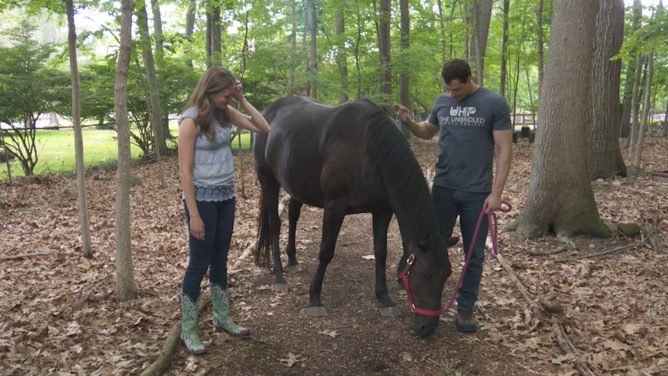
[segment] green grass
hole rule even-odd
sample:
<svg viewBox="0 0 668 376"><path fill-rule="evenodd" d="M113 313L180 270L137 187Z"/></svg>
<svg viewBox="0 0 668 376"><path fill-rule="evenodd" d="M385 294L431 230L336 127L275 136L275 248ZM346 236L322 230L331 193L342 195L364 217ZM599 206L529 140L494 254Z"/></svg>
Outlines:
<svg viewBox="0 0 668 376"><path fill-rule="evenodd" d="M63 129L59 130L38 130L36 134L36 145L38 157L38 161L33 173L37 175L46 174L71 174L75 172L74 132L70 129ZM117 143L114 139L116 132L111 130L103 130L88 128L82 131L84 154L84 162L87 169L94 167L107 167L115 165L117 158ZM12 177L25 175L17 159L13 160L10 164ZM250 149L250 133L242 133L241 140L243 149ZM133 160L142 156L141 148L131 144L131 153ZM0 166L0 180L6 180L8 176L4 161ZM170 124L171 134L176 137L178 130L176 123ZM238 148L238 142L235 138L232 146L233 150Z"/></svg>

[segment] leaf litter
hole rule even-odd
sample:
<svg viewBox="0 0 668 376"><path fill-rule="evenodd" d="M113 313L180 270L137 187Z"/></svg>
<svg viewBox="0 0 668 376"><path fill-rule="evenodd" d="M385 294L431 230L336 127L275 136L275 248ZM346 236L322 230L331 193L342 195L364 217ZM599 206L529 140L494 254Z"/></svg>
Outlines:
<svg viewBox="0 0 668 376"><path fill-rule="evenodd" d="M0 182L0 257L42 252L47 255L2 261L0 280L0 375L37 374L82 375L136 375L157 356L171 327L179 320L178 290L188 260L186 231L175 159L165 159L167 188L158 189L157 164L134 166L132 173L141 176L144 183L131 189L131 218L134 273L139 298L124 303L115 300L115 172L98 172L111 180L94 180L90 172L86 179L94 258L82 258L77 200L66 193L77 184L73 177L51 176L15 179L14 185ZM616 222L635 222L643 226L650 213L659 213L659 250L639 240L617 236L599 241L577 236L564 254L531 257L528 253L559 248L563 242L550 236L529 241L508 232L499 235L500 249L530 293L536 298L550 296L564 311L551 317L565 322L566 333L579 355L597 375L660 375L668 373L668 291L666 229L668 222L668 178L651 176L592 182L601 218ZM512 363L531 374L573 375L573 354L562 354L550 330L550 320L529 310L512 281L491 254L487 257L477 313L481 329L474 337L451 337L478 346L494 346L509 355L501 361L479 360L484 370ZM230 255L230 283L238 320L243 326L293 302L292 295L276 295L267 305L257 306L256 294L270 294L269 284L256 282L265 272L248 259L238 258L256 239L258 185L253 171L246 165L246 189L250 200L239 200ZM515 146L514 162L504 198L511 202L514 211L498 215L501 226L518 216L527 194L530 172L531 148ZM439 359L407 357L408 352L395 352L396 359L411 363L410 370L442 370L442 364L457 369L455 348ZM644 167L649 170L668 170L667 140L650 138L645 148ZM426 174L432 168L436 144L427 142L412 145ZM206 372L208 366L200 358L177 357L173 368L195 373ZM283 366L303 365L309 348L305 343L299 353L277 356ZM381 322L375 321L352 331L362 350L370 329ZM627 245L627 249L599 258L574 258ZM354 328L321 329L320 333L333 338ZM410 327L397 325L398 339L408 335ZM231 339L219 334L215 342L227 346ZM349 307L355 315L364 312L359 304ZM460 263L454 263L453 277L458 277ZM460 257L459 249L452 249L450 258ZM301 246L312 242L308 239L299 239ZM364 230L365 241L370 239L370 231ZM317 233L319 223L308 226ZM201 323L210 320L210 314L200 319ZM283 245L287 234L282 230L281 237ZM362 248L358 256L368 256ZM279 319L275 314L265 320Z"/></svg>

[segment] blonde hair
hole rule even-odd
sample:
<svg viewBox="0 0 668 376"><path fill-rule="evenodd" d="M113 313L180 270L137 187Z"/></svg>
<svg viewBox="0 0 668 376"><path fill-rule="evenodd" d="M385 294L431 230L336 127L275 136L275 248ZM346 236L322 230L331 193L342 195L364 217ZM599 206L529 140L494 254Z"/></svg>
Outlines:
<svg viewBox="0 0 668 376"><path fill-rule="evenodd" d="M223 110L216 108L209 98L209 95L216 93L229 87L236 84L236 78L227 70L219 66L213 66L202 75L189 99L185 108L196 107L198 110L198 115L194 118L195 122L199 127L199 134L206 134L210 141L215 135L214 118L221 126L230 127L229 121L230 117L227 109Z"/></svg>

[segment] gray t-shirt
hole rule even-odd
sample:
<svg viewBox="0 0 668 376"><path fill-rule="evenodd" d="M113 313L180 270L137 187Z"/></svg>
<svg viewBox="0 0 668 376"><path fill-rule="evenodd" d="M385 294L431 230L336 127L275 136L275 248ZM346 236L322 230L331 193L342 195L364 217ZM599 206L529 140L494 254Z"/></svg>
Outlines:
<svg viewBox="0 0 668 376"><path fill-rule="evenodd" d="M440 94L434 101L428 121L440 127L440 133L439 140L440 150L435 169L434 184L447 188L471 192L491 193L493 179L492 170L494 147L493 130L506 130L512 127L508 105L504 97L483 87L479 88L460 102L456 102L446 93Z"/></svg>

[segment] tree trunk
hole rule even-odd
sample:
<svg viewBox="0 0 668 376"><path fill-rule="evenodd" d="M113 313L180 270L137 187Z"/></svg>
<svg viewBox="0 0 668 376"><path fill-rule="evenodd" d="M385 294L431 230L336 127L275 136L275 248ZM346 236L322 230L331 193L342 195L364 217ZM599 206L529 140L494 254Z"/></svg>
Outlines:
<svg viewBox="0 0 668 376"><path fill-rule="evenodd" d="M147 80L149 88L150 107L148 108L150 115L150 119L154 137L154 149L158 162L161 184L161 188L164 188L165 184L161 160L161 155L165 154L167 150L165 138L163 134L163 127L161 115L161 109L158 83L154 59L150 42L149 32L146 9L143 5L137 8L137 21L141 43L142 54L146 71Z"/></svg>
<svg viewBox="0 0 668 376"><path fill-rule="evenodd" d="M302 46L304 53L305 60L304 63L304 69L307 74L306 87L306 91L305 95L310 97L311 93L311 89L310 66L310 56L308 51L307 38L309 27L309 19L310 9L309 2L314 0L303 0L304 18L304 26L302 36Z"/></svg>
<svg viewBox="0 0 668 376"><path fill-rule="evenodd" d="M477 2L476 27L475 31L476 53L476 67L479 85L483 86L484 72L484 61L486 53L486 47L488 39L491 16L494 0L473 0Z"/></svg>
<svg viewBox="0 0 668 376"><path fill-rule="evenodd" d="M403 56L408 56L408 52L410 45L410 28L409 7L408 0L400 0L400 43ZM410 113L412 114L413 110L412 102L409 95L410 91L410 74L406 68L400 70L399 79L399 103L407 107ZM407 126L400 122L401 124L401 131L407 139L410 139L411 133Z"/></svg>
<svg viewBox="0 0 668 376"><path fill-rule="evenodd" d="M647 70L645 90L644 94L643 109L642 122L639 128L635 153L634 158L634 164L636 167L640 167L641 163L643 143L647 127L648 117L651 108L650 104L651 88L653 72L653 51L648 54Z"/></svg>
<svg viewBox="0 0 668 376"><path fill-rule="evenodd" d="M587 129L587 150L589 165L590 179L609 178L616 174L625 175L625 167L618 140L619 130L619 100L621 65L621 60L609 60L618 53L623 43L624 9L623 0L599 0L599 8L596 23L596 40L594 47L592 93L592 106L593 112L592 123Z"/></svg>
<svg viewBox="0 0 668 376"><path fill-rule="evenodd" d="M127 85L129 64L131 52L131 36L133 0L121 0L121 37L117 63L115 69L115 86L114 91L118 146L116 195L116 291L118 300L125 301L135 298L137 290L134 282L130 230L130 157L130 134L127 110Z"/></svg>
<svg viewBox="0 0 668 376"><path fill-rule="evenodd" d="M81 110L80 99L80 92L76 43L76 31L74 21L74 13L73 0L66 0L67 15L68 23L68 39L72 92L72 119L75 142L75 158L77 179L79 214L82 238L82 248L84 257L91 258L93 255L91 244L91 240L87 202L84 159L83 154L83 144L80 111ZM10 158L7 153L6 158Z"/></svg>
<svg viewBox="0 0 668 376"><path fill-rule="evenodd" d="M558 235L570 237L579 234L590 234L596 236L609 236L610 233L600 219L589 179L586 157L586 128L591 120L591 88L586 83L591 82L591 70L581 67L592 67L592 53L595 30L595 22L599 1L563 0L555 2L546 62L542 99L539 104L540 124L537 130L529 191L524 208L514 225L520 234L532 238L544 235L552 231Z"/></svg>
<svg viewBox="0 0 668 376"><path fill-rule="evenodd" d="M632 97L633 93L637 67L638 65L635 57L632 57L628 64L624 88L624 93L622 111L620 123L620 137L625 138L630 137L631 121ZM633 28L634 33L640 26L640 22L642 15L642 7L641 0L634 0L633 11L634 15Z"/></svg>
<svg viewBox="0 0 668 376"><path fill-rule="evenodd" d="M296 0L292 0L291 3L291 55L292 57L290 65L290 72L289 85L290 93L294 93L295 85L295 72L296 42L296 34L297 30L296 25Z"/></svg>
<svg viewBox="0 0 668 376"><path fill-rule="evenodd" d="M642 84L644 60L642 54L639 53L637 58L635 79L633 89L631 102L632 104L632 119L630 132L627 145L628 145L628 156L633 159L634 155L634 152L637 139L639 125L640 99L640 87Z"/></svg>
<svg viewBox="0 0 668 376"><path fill-rule="evenodd" d="M195 18L196 12L196 0L189 0L186 13L185 34L188 39L184 45L184 54L186 58L185 64L190 67L193 67L192 57L191 59L190 53L192 49L192 43L191 39L194 31ZM207 40L209 38L204 38Z"/></svg>
<svg viewBox="0 0 668 376"><path fill-rule="evenodd" d="M380 62L380 82L381 104L387 109L389 113L393 113L392 105L392 90L390 58L390 24L391 4L391 0L380 0L379 24L378 31L379 58Z"/></svg>
<svg viewBox="0 0 668 376"><path fill-rule="evenodd" d="M544 61L543 40L543 28L542 24L543 8L543 0L538 0L536 12L536 21L537 43L537 57L538 79L539 86L538 87L538 97L540 102L540 89L542 84L543 78L544 66L543 59Z"/></svg>
<svg viewBox="0 0 668 376"><path fill-rule="evenodd" d="M310 26L311 36L310 40L311 50L311 72L310 76L311 84L311 96L317 99L317 32L317 13L316 4L315 0L311 0L311 22Z"/></svg>
<svg viewBox="0 0 668 376"><path fill-rule="evenodd" d="M505 96L505 88L507 72L507 56L508 34L508 30L509 10L510 0L504 0L503 19L502 46L501 54L500 81L500 86L499 93L503 96Z"/></svg>
<svg viewBox="0 0 668 376"><path fill-rule="evenodd" d="M211 11L207 9L206 18L205 44L206 58L207 56L206 63L206 67L208 70L212 65L212 54L213 56L212 47L212 33L213 35L212 28L213 28L212 23L212 18Z"/></svg>
<svg viewBox="0 0 668 376"><path fill-rule="evenodd" d="M469 46L469 34L471 29L470 24L469 0L462 0L463 2L462 16L464 23L463 48L464 47L463 59L467 61L471 60L470 59Z"/></svg>
<svg viewBox="0 0 668 376"><path fill-rule="evenodd" d="M161 12L159 6L159 0L152 0L152 4L151 6L153 15L154 35L156 68L159 70L164 68L164 38L162 28ZM169 127L169 113L162 113L162 120L161 118L163 140L171 139L171 135Z"/></svg>
<svg viewBox="0 0 668 376"><path fill-rule="evenodd" d="M360 52L360 48L362 33L362 26L361 12L360 12L358 0L355 0L355 5L357 17L357 32L354 51L355 53L355 62L357 83L356 88L356 98L361 98L361 81L362 75L361 75Z"/></svg>
<svg viewBox="0 0 668 376"><path fill-rule="evenodd" d="M439 14L439 20L441 39L441 66L445 65L446 59L446 52L445 54L446 47L445 30L445 26L442 0L438 0L437 3Z"/></svg>
<svg viewBox="0 0 668 376"><path fill-rule="evenodd" d="M221 10L220 3L216 2L212 2L211 15L211 40L212 64L216 66L222 66L222 58L221 54L222 50L221 31Z"/></svg>
<svg viewBox="0 0 668 376"><path fill-rule="evenodd" d="M348 79L347 56L345 42L345 31L344 8L344 4L342 1L337 8L336 19L337 47L337 55L336 59L340 75L340 82L341 86L339 94L339 104L349 101L348 92Z"/></svg>

